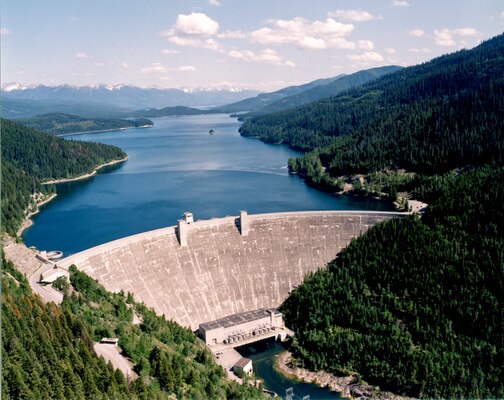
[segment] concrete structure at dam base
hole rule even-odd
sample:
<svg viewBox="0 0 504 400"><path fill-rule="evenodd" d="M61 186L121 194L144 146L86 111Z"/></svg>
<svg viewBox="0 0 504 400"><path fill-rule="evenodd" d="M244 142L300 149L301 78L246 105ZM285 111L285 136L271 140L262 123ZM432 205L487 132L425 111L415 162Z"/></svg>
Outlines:
<svg viewBox="0 0 504 400"><path fill-rule="evenodd" d="M292 332L285 327L282 315L277 309L260 309L223 317L217 320L200 324L197 333L213 353L218 364L222 366L228 373L232 372L249 374L253 374L253 365L252 360L242 357L235 348L270 339L284 341L288 335L292 337Z"/></svg>
<svg viewBox="0 0 504 400"><path fill-rule="evenodd" d="M130 236L89 249L58 261L58 267L67 268L74 263L81 270L97 280L109 291L132 293L137 301L143 302L160 314L194 330L201 324L235 314L261 309L268 309L280 306L294 288L301 283L306 274L325 266L355 237L367 231L371 226L406 213L361 211L325 211L278 213L250 215L245 211L241 211L240 216L198 221L194 221L192 214L187 213L178 225Z"/></svg>

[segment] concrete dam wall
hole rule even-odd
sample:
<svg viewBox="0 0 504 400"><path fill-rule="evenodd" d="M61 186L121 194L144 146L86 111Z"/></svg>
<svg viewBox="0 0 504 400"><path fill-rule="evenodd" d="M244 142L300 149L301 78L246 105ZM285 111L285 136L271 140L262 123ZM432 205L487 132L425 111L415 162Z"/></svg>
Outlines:
<svg viewBox="0 0 504 400"><path fill-rule="evenodd" d="M136 300L144 302L158 313L194 329L201 323L218 319L228 315L263 308L277 307L284 301L293 287L300 284L307 273L322 267L335 258L336 254L354 238L379 222L406 214L386 212L316 211L312 212L278 213L250 215L243 211L239 217L230 217L194 222L179 221L178 227L170 227L131 236L95 247L61 260L58 265L64 267L74 264L81 270L99 281L108 290L130 292L134 294Z"/></svg>

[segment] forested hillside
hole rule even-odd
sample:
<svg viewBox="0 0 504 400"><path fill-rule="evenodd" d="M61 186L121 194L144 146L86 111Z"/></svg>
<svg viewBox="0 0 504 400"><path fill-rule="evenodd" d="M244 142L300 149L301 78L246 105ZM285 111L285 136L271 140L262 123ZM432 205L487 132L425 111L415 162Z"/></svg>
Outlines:
<svg viewBox="0 0 504 400"><path fill-rule="evenodd" d="M50 113L27 118L19 119L15 122L50 134L59 135L88 132L97 132L111 130L116 130L137 127L153 126L153 122L146 118L133 118L129 119L111 118L84 118L74 115L59 113Z"/></svg>
<svg viewBox="0 0 504 400"><path fill-rule="evenodd" d="M263 107L255 112L262 114L281 111L300 106L316 101L334 96L340 93L350 89L359 87L384 75L402 69L398 66L385 66L363 70L347 75L335 80L314 87L300 93L291 95L285 98L277 101L272 104Z"/></svg>
<svg viewBox="0 0 504 400"><path fill-rule="evenodd" d="M126 114L131 117L142 117L153 118L169 116L190 115L195 115L210 114L214 111L181 106L174 106L176 107L154 108L150 108L136 111Z"/></svg>
<svg viewBox="0 0 504 400"><path fill-rule="evenodd" d="M191 331L161 317L141 304L136 304L130 296L108 293L92 279L73 268L71 274L72 289L66 280L55 284L66 292L64 300L60 308L53 303L45 304L38 295L33 294L25 278L15 270L11 264L4 262L2 273L2 399L171 399L175 398L206 399L262 399L261 391L248 385L241 385L226 380L224 371L214 361L208 350L199 342ZM93 343L104 337L120 337L120 345L136 365L137 379L125 376L94 353ZM134 312L142 321L138 326L132 323Z"/></svg>
<svg viewBox="0 0 504 400"><path fill-rule="evenodd" d="M44 187L40 184L41 180L50 179L69 178L92 172L94 168L103 163L124 158L126 154L116 147L95 143L63 140L21 125L11 121L1 119L1 126L2 158L1 162L2 178L2 197L1 202L2 230L14 235L22 220L24 211L31 201L31 194L38 192L48 194L54 191L54 187Z"/></svg>
<svg viewBox="0 0 504 400"><path fill-rule="evenodd" d="M282 307L287 323L295 332L294 352L299 364L312 369L322 369L341 374L352 374L383 389L422 398L504 398L504 275L504 168L485 167L456 175L450 174L428 182L417 191L431 204L422 220L414 216L395 219L374 227L355 240L327 267L306 277L302 285L293 291Z"/></svg>
<svg viewBox="0 0 504 400"><path fill-rule="evenodd" d="M504 120L502 116L504 108L504 35L500 35L471 50L464 50L435 59L430 62L389 74L359 89L346 92L336 97L300 108L249 119L241 128L241 135L258 137L267 142L284 143L301 150L314 150L303 157L290 163L291 170L304 174L314 183L336 184L330 179L342 175L373 172L384 169L404 169L418 173L429 174L443 172L470 164L488 163L499 166L504 160Z"/></svg>

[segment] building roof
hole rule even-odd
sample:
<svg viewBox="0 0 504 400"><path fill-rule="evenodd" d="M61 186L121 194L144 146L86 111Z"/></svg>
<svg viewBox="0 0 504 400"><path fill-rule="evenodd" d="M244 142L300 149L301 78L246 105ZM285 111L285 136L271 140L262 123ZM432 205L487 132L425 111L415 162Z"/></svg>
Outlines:
<svg viewBox="0 0 504 400"><path fill-rule="evenodd" d="M275 315L281 313L276 309L266 309L262 308L264 309L260 309L231 315L212 321L204 323L199 325L200 330L204 330L207 331L219 328L221 327L226 328L244 323L253 321L268 317L272 314Z"/></svg>
<svg viewBox="0 0 504 400"><path fill-rule="evenodd" d="M247 358L241 357L236 363L234 366L234 368L240 368L242 369L248 366L250 362L251 364L252 362L252 360Z"/></svg>

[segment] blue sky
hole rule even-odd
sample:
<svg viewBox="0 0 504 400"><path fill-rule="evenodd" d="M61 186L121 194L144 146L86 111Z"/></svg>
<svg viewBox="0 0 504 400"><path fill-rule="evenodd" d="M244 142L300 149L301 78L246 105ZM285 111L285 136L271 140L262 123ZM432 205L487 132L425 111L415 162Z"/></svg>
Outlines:
<svg viewBox="0 0 504 400"><path fill-rule="evenodd" d="M284 0L144 0L1 0L1 82L85 85L94 84L128 84L169 88L222 87L247 88L269 91L290 85L373 67L394 64L406 66L416 64L462 48L469 48L504 31L504 2L500 0L370 0L366 1Z"/></svg>

